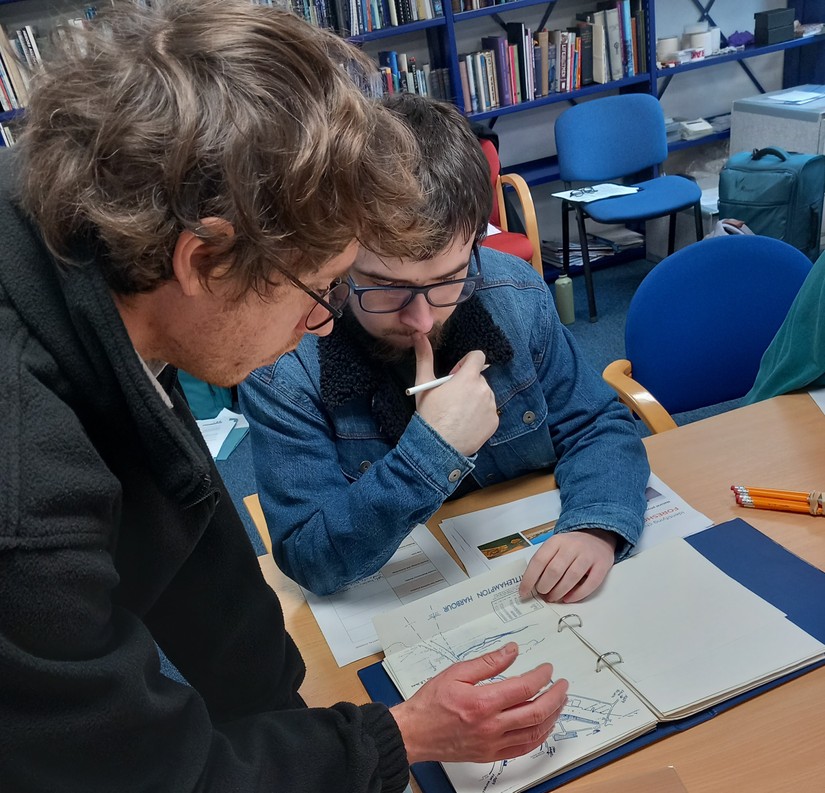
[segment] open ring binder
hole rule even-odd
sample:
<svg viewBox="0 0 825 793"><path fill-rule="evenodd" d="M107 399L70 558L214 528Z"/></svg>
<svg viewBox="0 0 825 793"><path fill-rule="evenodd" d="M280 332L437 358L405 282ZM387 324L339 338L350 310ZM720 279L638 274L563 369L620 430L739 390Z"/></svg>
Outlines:
<svg viewBox="0 0 825 793"><path fill-rule="evenodd" d="M577 614L572 613L563 616L559 618L557 625L557 632L561 632L565 627L582 627L582 622L580 616ZM566 620L573 618L577 620L577 624L569 624Z"/></svg>
<svg viewBox="0 0 825 793"><path fill-rule="evenodd" d="M607 659L612 656L615 659L613 663L622 663L623 659L619 653L615 651L609 651L598 656L596 660L595 669L596 672L600 672L603 664L607 666L611 666L611 662Z"/></svg>

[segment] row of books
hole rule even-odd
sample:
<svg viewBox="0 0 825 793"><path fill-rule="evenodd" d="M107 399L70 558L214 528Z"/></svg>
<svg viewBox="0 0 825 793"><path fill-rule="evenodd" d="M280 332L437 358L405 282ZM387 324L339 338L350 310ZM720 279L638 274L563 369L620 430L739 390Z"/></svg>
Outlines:
<svg viewBox="0 0 825 793"><path fill-rule="evenodd" d="M647 57L647 16L642 0L612 0L597 4L597 10L577 15L575 33L582 38L582 71L593 76L593 82L603 83L646 72L648 68Z"/></svg>
<svg viewBox="0 0 825 793"><path fill-rule="evenodd" d="M0 110L9 111L25 107L28 101L29 72L28 66L33 55L26 56L30 51L40 57L34 29L30 26L14 31L11 35L0 25Z"/></svg>
<svg viewBox="0 0 825 793"><path fill-rule="evenodd" d="M392 50L378 52L379 70L382 76L382 91L386 94L401 92L413 93L445 101L451 101L454 97L447 68L431 68L429 64L418 65L415 57L407 54Z"/></svg>
<svg viewBox="0 0 825 793"><path fill-rule="evenodd" d="M43 64L43 55L47 55L51 40L48 36L40 36L33 25L25 25L11 32L0 26L0 110L9 111L24 108L28 101L28 91L30 75ZM97 12L96 6L88 6L83 11L83 16L67 19L66 23L70 26L82 27L86 21L94 17Z"/></svg>
<svg viewBox="0 0 825 793"><path fill-rule="evenodd" d="M15 141L14 135L12 130L8 124L0 123L0 148L5 147L9 147L13 145Z"/></svg>
<svg viewBox="0 0 825 793"><path fill-rule="evenodd" d="M466 11L479 10L477 9L504 5L518 0L451 0L452 9L454 13L460 13Z"/></svg>
<svg viewBox="0 0 825 793"><path fill-rule="evenodd" d="M553 92L569 92L593 83L603 84L641 73L647 69L644 32L646 28L641 0L625 0L615 0L610 7L579 15L575 27L564 30L541 30L534 33L521 22L510 22L505 25L506 35L482 37L481 50L459 55L459 66L463 95L463 108L466 113L476 113L533 100Z"/></svg>
<svg viewBox="0 0 825 793"><path fill-rule="evenodd" d="M443 16L442 0L291 0L292 10L307 21L316 26L333 30L344 36L355 36L389 27L402 25ZM255 0L260 4L272 4L274 0Z"/></svg>

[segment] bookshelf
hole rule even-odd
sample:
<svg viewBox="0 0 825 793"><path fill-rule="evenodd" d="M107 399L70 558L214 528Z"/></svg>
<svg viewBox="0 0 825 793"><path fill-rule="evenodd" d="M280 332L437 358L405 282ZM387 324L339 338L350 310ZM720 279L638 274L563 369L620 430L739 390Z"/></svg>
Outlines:
<svg viewBox="0 0 825 793"><path fill-rule="evenodd" d="M471 10L454 10L452 0L292 0L294 9L317 21L316 4L323 3L327 13L350 13L359 3L363 12L378 13L384 26L348 38L377 60L379 52L395 47L409 49L420 64L429 61L428 66L445 71L449 78L449 98L460 107L465 107L460 70L460 56L468 50L468 35L480 34L474 46L478 50L481 37L501 34L505 21L521 21L523 16L541 14L541 23L549 29L568 27L575 13L595 10L598 0L514 0ZM619 92L646 92L661 97L674 79L685 73L781 52L812 46L819 48L825 41L825 34L714 56L665 69L656 68L657 11L667 20L673 13L677 0L640 0L644 14L643 39L646 63L655 66L639 74L600 84L588 84L570 91L554 92L526 101L466 113L469 119L494 125L498 118L566 102L573 103L604 93ZM0 0L0 22L11 31L15 26L29 23L42 24L44 19L82 14L85 4L76 0ZM505 170L519 172L531 186L553 181L559 177L553 155L506 166ZM403 4L415 4L413 14L433 16L399 25L388 25L390 2L396 19ZM670 150L675 151L728 137L726 131L697 139L670 143ZM712 20L709 12L715 1L678 0L696 7L696 18ZM749 9L742 12L741 29L752 29L753 19ZM0 112L0 123L7 123L22 111ZM734 0L718 0L714 13L723 5L735 6Z"/></svg>
<svg viewBox="0 0 825 793"><path fill-rule="evenodd" d="M660 97L673 79L683 74L796 49L821 46L825 41L825 34L760 47L752 46L734 52L708 57L669 68L651 68L640 74L600 84L591 84L566 92L553 92L529 101L496 107L482 111L465 113L469 119L494 125L498 118L565 102L574 103L603 93L644 91ZM430 36L427 45L433 59L449 69L454 102L463 108L464 102L459 73L459 57L467 48L458 43L464 28L474 21L476 28L485 18L489 19L489 29L480 35L492 35L503 19L517 19L536 5L546 9L542 20L548 28L567 27L573 13L593 10L597 4L597 0L515 0L469 11L454 11L450 2L443 0L443 18L436 23L437 37ZM558 168L554 155L504 166L506 172L518 172L533 186L558 180ZM657 12L666 20L673 11L673 0L643 0L642 5L645 11L646 62L656 65ZM710 141L728 139L729 131L721 131L698 139L672 142L668 148L672 152L701 145ZM373 41L382 39L385 46L393 37L407 37L413 30L413 26L402 26L395 28L387 28L371 35ZM710 4L691 0L697 11L693 21L710 18ZM739 29L753 29L752 9L744 9L738 22ZM363 37L353 37L355 42L366 43L371 39ZM719 5L736 6L729 0L719 0ZM696 115L702 114L701 108L697 108Z"/></svg>

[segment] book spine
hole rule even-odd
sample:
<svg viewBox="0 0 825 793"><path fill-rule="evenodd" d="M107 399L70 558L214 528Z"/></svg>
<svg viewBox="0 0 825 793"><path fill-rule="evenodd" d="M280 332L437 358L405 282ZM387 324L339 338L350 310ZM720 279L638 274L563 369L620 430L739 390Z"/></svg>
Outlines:
<svg viewBox="0 0 825 793"><path fill-rule="evenodd" d="M497 92L500 105L505 106L513 104L512 95L510 89L509 66L509 56L506 36L491 36L482 38L481 43L485 49L492 51L494 60L494 67L497 80Z"/></svg>
<svg viewBox="0 0 825 793"><path fill-rule="evenodd" d="M569 48L569 39L565 32L561 30L560 35L559 66L560 64L559 83L559 92L567 92L570 90L569 81L569 61L570 57Z"/></svg>
<svg viewBox="0 0 825 793"><path fill-rule="evenodd" d="M630 0L620 0L619 5L621 12L621 25L623 40L623 48L625 68L625 76L633 76L637 73L634 68L633 49L633 39L630 10Z"/></svg>
<svg viewBox="0 0 825 793"><path fill-rule="evenodd" d="M525 69L525 85L528 98L531 100L535 99L535 79L534 68L533 45L533 37L530 29L524 27L523 36L523 53Z"/></svg>
<svg viewBox="0 0 825 793"><path fill-rule="evenodd" d="M540 91L542 96L548 96L550 87L549 52L550 48L549 39L549 31L544 29L538 32L540 55Z"/></svg>
<svg viewBox="0 0 825 793"><path fill-rule="evenodd" d="M483 59L480 52L473 52L472 57L474 66L476 90L478 101L479 111L482 112L488 110L490 106L487 94L487 83L484 68Z"/></svg>
<svg viewBox="0 0 825 793"><path fill-rule="evenodd" d="M605 31L603 22L598 19L598 15L596 15L592 24L592 56L593 78L595 83L603 84L610 81L610 77L607 62L607 55L605 41Z"/></svg>
<svg viewBox="0 0 825 793"><path fill-rule="evenodd" d="M489 93L492 107L500 107L500 101L498 87L498 80L495 66L495 62L493 53L491 49L486 49L482 52L485 61Z"/></svg>
<svg viewBox="0 0 825 793"><path fill-rule="evenodd" d="M479 112L479 104L475 76L475 67L473 61L472 55L471 53L464 56L466 64L466 70L468 78L471 112L475 113Z"/></svg>
<svg viewBox="0 0 825 793"><path fill-rule="evenodd" d="M20 107L24 107L28 101L28 81L25 74L18 66L18 61L11 43L4 28L0 25L0 57L2 59L18 102Z"/></svg>
<svg viewBox="0 0 825 793"><path fill-rule="evenodd" d="M462 101L464 113L468 114L472 112L472 106L466 58L462 56L459 60L459 72L461 81L462 93Z"/></svg>
<svg viewBox="0 0 825 793"><path fill-rule="evenodd" d="M13 108L11 101L11 96L5 80L4 74L0 70L0 109L5 112L11 111Z"/></svg>
<svg viewBox="0 0 825 793"><path fill-rule="evenodd" d="M620 33L618 10L615 8L605 10L606 31L611 80L620 80L623 76L622 52L623 46Z"/></svg>
<svg viewBox="0 0 825 793"><path fill-rule="evenodd" d="M508 51L509 69L511 85L511 92L513 99L513 104L518 104L521 100L518 77L516 52L515 45L513 45L508 43Z"/></svg>
<svg viewBox="0 0 825 793"><path fill-rule="evenodd" d="M588 22L579 21L577 25L581 46L581 85L588 85L594 83L593 72L593 25Z"/></svg>

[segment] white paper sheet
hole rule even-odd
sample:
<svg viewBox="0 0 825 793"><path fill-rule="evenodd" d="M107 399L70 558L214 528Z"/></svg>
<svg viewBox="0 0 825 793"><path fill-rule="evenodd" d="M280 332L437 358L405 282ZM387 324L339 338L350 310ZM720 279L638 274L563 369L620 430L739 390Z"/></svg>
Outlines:
<svg viewBox="0 0 825 793"><path fill-rule="evenodd" d="M316 620L339 666L343 666L381 650L372 622L373 617L467 579L465 574L425 526L418 524L387 563L379 572L331 596L320 597L304 589L304 594Z"/></svg>
<svg viewBox="0 0 825 793"><path fill-rule="evenodd" d="M825 94L818 92L813 92L798 90L791 90L782 93L763 97L763 101L768 101L789 104L803 104L825 98Z"/></svg>
<svg viewBox="0 0 825 793"><path fill-rule="evenodd" d="M825 388L818 388L816 389L810 389L808 392L811 397L823 413L825 413Z"/></svg>
<svg viewBox="0 0 825 793"><path fill-rule="evenodd" d="M589 187L569 190L553 193L552 196L576 203L586 203L607 198L629 195L638 192L641 188L609 183L604 183Z"/></svg>
<svg viewBox="0 0 825 793"><path fill-rule="evenodd" d="M470 576L475 576L515 559L530 559L544 540L551 536L561 511L559 490L553 490L503 505L444 520L439 525ZM685 537L712 525L712 520L690 506L658 477L651 473L646 493L649 504L644 516L644 528L640 541L634 549L634 554L671 537Z"/></svg>
<svg viewBox="0 0 825 793"><path fill-rule="evenodd" d="M219 415L218 417L206 420L198 420L197 424L213 458L219 454L222 445L231 431L236 425L236 418L222 417Z"/></svg>
<svg viewBox="0 0 825 793"><path fill-rule="evenodd" d="M614 668L662 713L673 715L703 709L707 700L715 701L724 692L743 687L766 676L774 677L777 670L792 668L824 651L821 643L785 618L784 613L720 570L686 542L671 540L628 560L616 568L617 576L609 575L600 589L583 601L569 606L582 625L572 630L601 652L618 651L622 661Z"/></svg>

